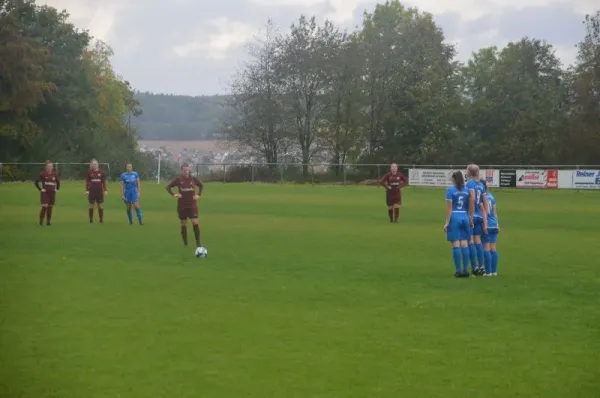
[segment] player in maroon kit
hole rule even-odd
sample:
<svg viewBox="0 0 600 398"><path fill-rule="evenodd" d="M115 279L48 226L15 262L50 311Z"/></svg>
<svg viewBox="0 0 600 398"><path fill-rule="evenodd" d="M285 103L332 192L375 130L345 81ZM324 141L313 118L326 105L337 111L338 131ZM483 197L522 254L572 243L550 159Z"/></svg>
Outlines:
<svg viewBox="0 0 600 398"><path fill-rule="evenodd" d="M187 220L191 218L197 247L201 247L200 234L200 230L198 222L198 210L197 201L201 196L203 189L203 184L198 179L191 175L189 165L185 162L181 168L181 174L178 176L167 185L166 190L174 197L178 199L177 211L181 224L181 234L184 245L188 246L187 229ZM178 193L175 193L171 190L176 187L178 188ZM198 192L196 193L196 187L198 187Z"/></svg>
<svg viewBox="0 0 600 398"><path fill-rule="evenodd" d="M60 180L58 174L54 171L52 162L47 160L45 169L40 174L34 184L40 192L41 196L41 209L39 217L39 223L41 227L45 218L46 220L46 225L49 226L51 225L52 212L56 197L56 192L59 191L60 185Z"/></svg>
<svg viewBox="0 0 600 398"><path fill-rule="evenodd" d="M89 222L93 224L94 216L94 205L97 204L99 222L103 223L104 210L103 210L104 196L108 195L106 180L106 175L103 170L99 169L99 165L97 160L93 159L90 164L90 168L85 179L85 195L87 196L89 204Z"/></svg>
<svg viewBox="0 0 600 398"><path fill-rule="evenodd" d="M408 179L399 171L396 163L392 163L389 172L384 175L380 180L380 184L386 189L386 204L388 208L388 213L390 222L397 223L399 218L400 206L402 202L401 189L407 185L408 185Z"/></svg>

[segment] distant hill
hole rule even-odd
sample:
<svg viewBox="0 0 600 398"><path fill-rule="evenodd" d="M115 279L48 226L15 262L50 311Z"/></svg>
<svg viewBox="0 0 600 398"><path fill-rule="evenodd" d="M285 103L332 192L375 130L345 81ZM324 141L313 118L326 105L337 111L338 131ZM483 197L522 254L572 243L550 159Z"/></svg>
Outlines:
<svg viewBox="0 0 600 398"><path fill-rule="evenodd" d="M194 97L188 96L145 93L136 93L144 114L131 120L138 130L141 140L169 140L173 141L184 140L211 140L215 134L215 130L225 111L224 105L227 97L218 95Z"/></svg>

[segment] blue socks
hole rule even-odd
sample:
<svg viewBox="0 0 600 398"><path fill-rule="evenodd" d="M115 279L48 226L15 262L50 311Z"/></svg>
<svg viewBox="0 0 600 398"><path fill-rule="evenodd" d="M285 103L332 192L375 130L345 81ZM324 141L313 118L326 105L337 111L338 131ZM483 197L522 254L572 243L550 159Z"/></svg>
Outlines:
<svg viewBox="0 0 600 398"><path fill-rule="evenodd" d="M459 247L453 247L452 249L454 263L455 265L455 270L457 273L460 272L462 263L462 257L461 248Z"/></svg>
<svg viewBox="0 0 600 398"><path fill-rule="evenodd" d="M132 213L131 209L127 209L127 216L130 224L134 223L133 222Z"/></svg>
<svg viewBox="0 0 600 398"><path fill-rule="evenodd" d="M492 269L491 264L492 260L491 253L488 249L487 251L484 251L484 261L485 273L488 274L492 273Z"/></svg>
<svg viewBox="0 0 600 398"><path fill-rule="evenodd" d="M497 273L498 261L498 252L496 251L490 251L491 263L491 272L493 273Z"/></svg>
<svg viewBox="0 0 600 398"><path fill-rule="evenodd" d="M142 212L140 208L136 208L136 212L137 218L140 224L142 224ZM131 216L130 219L131 221Z"/></svg>
<svg viewBox="0 0 600 398"><path fill-rule="evenodd" d="M468 247L463 247L465 248L461 248L462 254L463 270L464 272L468 272L468 268L470 256L470 251Z"/></svg>
<svg viewBox="0 0 600 398"><path fill-rule="evenodd" d="M473 243L469 243L468 249L471 265L471 269L473 273L478 267L477 262L477 251L474 244Z"/></svg>
<svg viewBox="0 0 600 398"><path fill-rule="evenodd" d="M478 263L478 267L480 268L484 268L484 248L482 243L478 243L480 244L475 244L476 251Z"/></svg>

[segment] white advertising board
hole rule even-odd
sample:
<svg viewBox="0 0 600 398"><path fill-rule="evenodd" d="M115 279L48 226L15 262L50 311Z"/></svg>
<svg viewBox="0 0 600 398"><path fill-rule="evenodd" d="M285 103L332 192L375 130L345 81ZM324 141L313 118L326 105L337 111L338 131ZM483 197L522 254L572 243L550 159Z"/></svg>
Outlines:
<svg viewBox="0 0 600 398"><path fill-rule="evenodd" d="M571 170L572 180L572 189L600 189L600 170Z"/></svg>
<svg viewBox="0 0 600 398"><path fill-rule="evenodd" d="M558 188L558 170L529 169L531 170L516 170L516 188L531 188L554 189Z"/></svg>
<svg viewBox="0 0 600 398"><path fill-rule="evenodd" d="M456 169L409 169L409 184L415 186L444 187L452 185L452 181L451 177L454 172L459 171ZM480 177L485 179L489 187L499 187L500 174L499 170L489 169L482 169L480 172ZM466 175L466 171L462 169L463 175Z"/></svg>

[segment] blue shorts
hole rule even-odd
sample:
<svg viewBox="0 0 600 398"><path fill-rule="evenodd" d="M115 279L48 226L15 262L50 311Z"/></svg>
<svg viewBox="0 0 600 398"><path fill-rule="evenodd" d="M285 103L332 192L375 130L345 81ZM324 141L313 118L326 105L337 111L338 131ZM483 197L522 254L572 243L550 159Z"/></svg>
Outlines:
<svg viewBox="0 0 600 398"><path fill-rule="evenodd" d="M466 213L453 213L451 217L450 222L447 229L447 240L452 242L453 241L460 241L465 240L465 241L470 239L470 222L468 217Z"/></svg>
<svg viewBox="0 0 600 398"><path fill-rule="evenodd" d="M483 234L481 239L483 244L493 244L497 243L497 238L499 233L499 229L497 228L488 228L488 232L487 234Z"/></svg>
<svg viewBox="0 0 600 398"><path fill-rule="evenodd" d="M474 225L472 229L471 230L471 234L474 236L479 236L483 235L483 218L476 217L475 216L473 221Z"/></svg>
<svg viewBox="0 0 600 398"><path fill-rule="evenodd" d="M139 202L139 196L137 191L132 192L128 192L126 191L124 195L125 199L125 201L124 199L125 204L131 204Z"/></svg>

